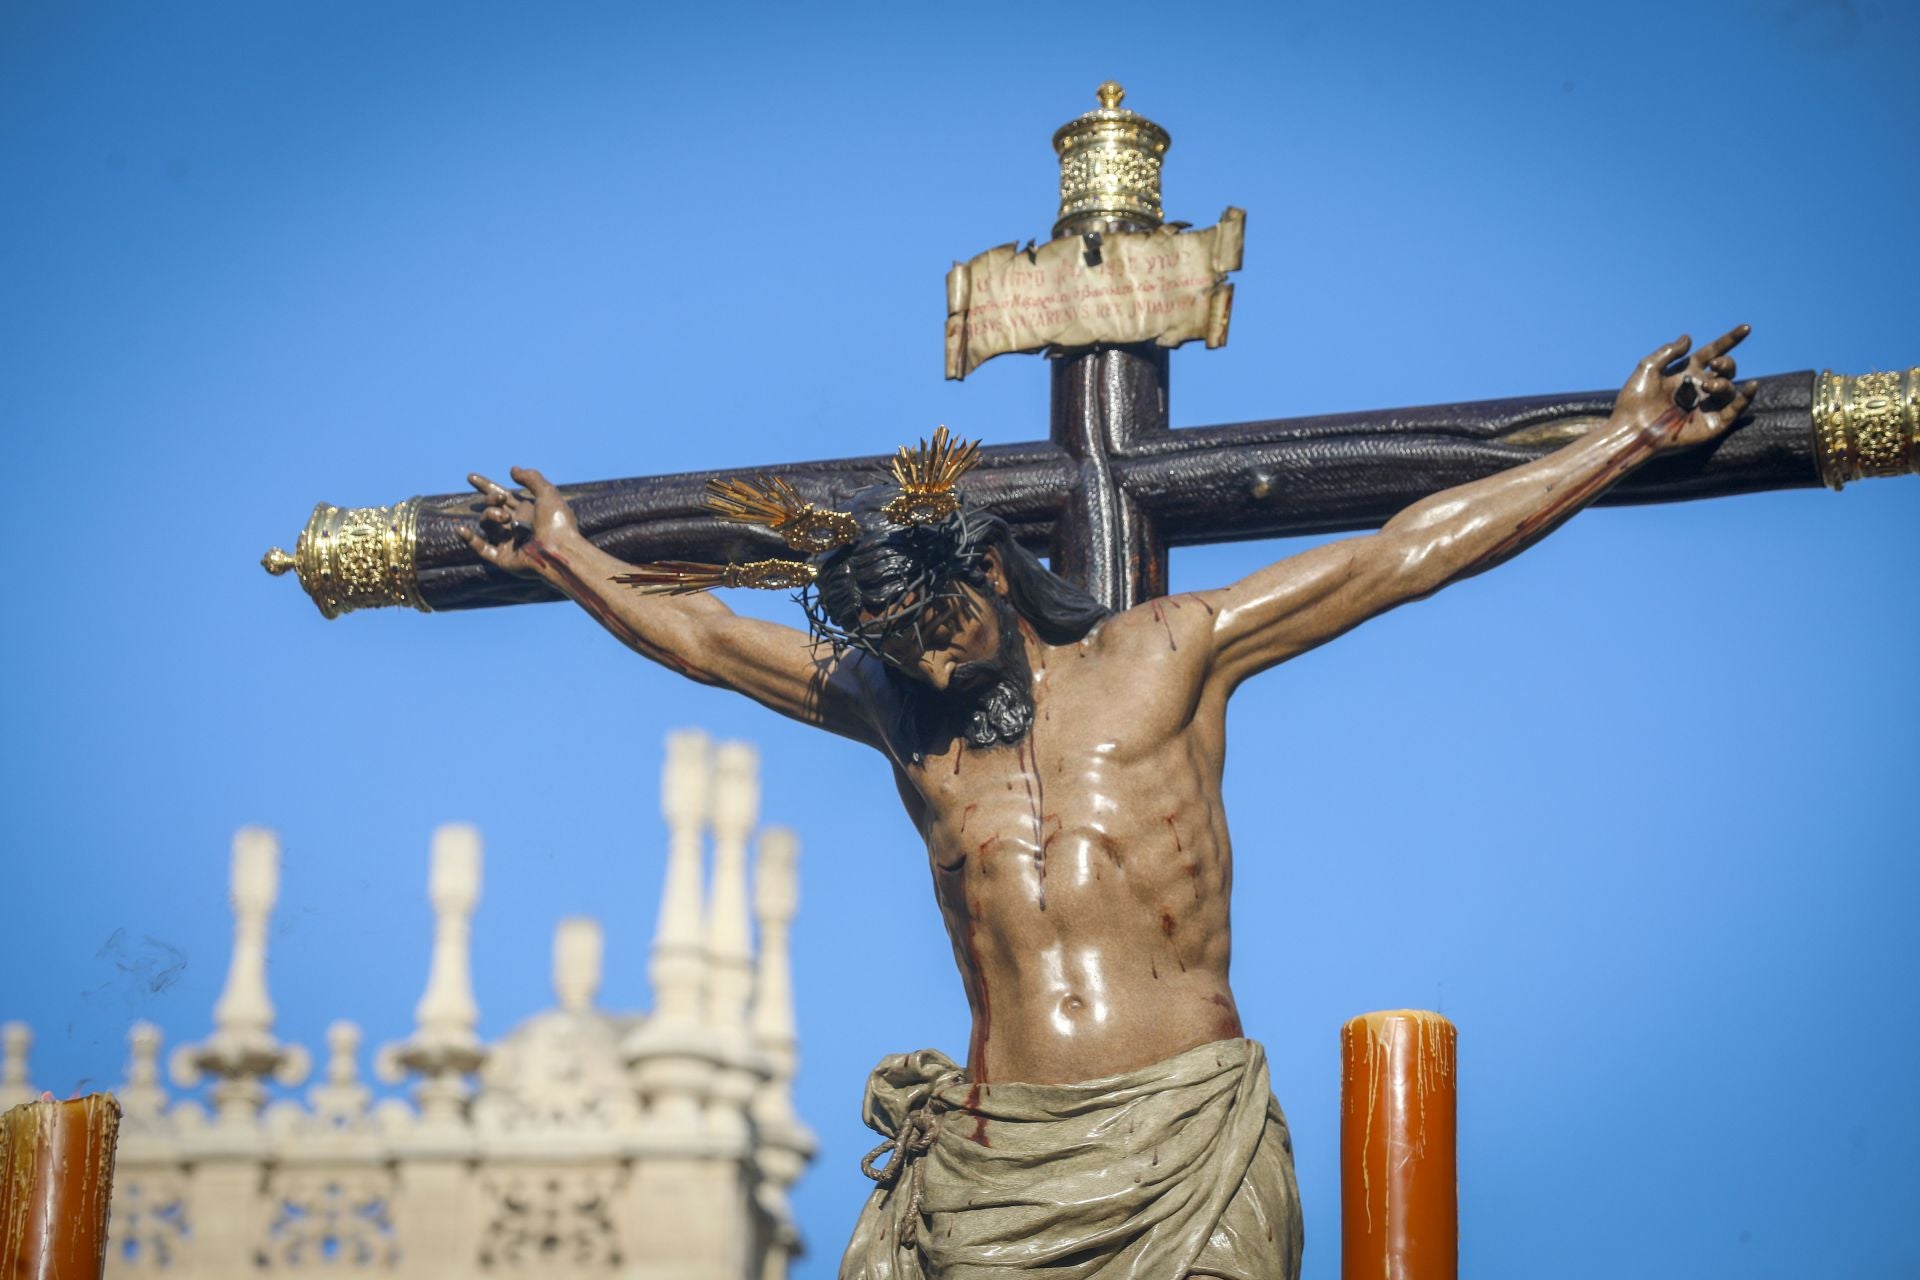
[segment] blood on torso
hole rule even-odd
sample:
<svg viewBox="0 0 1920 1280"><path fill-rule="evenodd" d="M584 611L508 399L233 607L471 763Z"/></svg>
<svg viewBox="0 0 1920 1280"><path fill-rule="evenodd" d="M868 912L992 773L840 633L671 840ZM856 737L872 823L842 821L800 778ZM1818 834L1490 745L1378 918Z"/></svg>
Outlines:
<svg viewBox="0 0 1920 1280"><path fill-rule="evenodd" d="M1228 984L1231 856L1220 796L1223 737L1219 708L1204 705L1201 645L1183 653L1163 612L1143 610L1110 620L1081 644L1047 648L1035 670L1033 730L1018 744L978 748L956 741L921 759L898 764L902 793L926 837L936 892L974 1017L968 1067L975 1081L1071 1082L1129 1070L1242 1031Z"/></svg>

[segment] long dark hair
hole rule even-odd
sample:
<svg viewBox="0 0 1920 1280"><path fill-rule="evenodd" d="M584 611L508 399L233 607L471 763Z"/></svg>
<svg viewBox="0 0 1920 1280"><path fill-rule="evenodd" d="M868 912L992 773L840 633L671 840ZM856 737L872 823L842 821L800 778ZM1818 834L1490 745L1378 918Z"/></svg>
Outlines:
<svg viewBox="0 0 1920 1280"><path fill-rule="evenodd" d="M1036 557L1018 544L1009 525L1000 517L965 505L945 519L922 525L898 525L881 508L899 493L897 485L880 484L855 493L850 511L861 531L852 543L827 554L818 563L815 581L803 599L816 635L840 648L853 647L872 653L892 634L915 627L922 609L934 600L953 595L961 583L987 591L983 554L990 549L997 551L1012 607L1049 645L1077 642L1112 612L1086 592L1047 570Z"/></svg>

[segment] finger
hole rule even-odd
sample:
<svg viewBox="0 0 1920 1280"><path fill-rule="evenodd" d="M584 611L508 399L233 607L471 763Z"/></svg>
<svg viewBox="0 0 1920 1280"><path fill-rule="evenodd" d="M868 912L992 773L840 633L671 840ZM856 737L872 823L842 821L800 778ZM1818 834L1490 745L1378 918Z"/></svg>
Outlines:
<svg viewBox="0 0 1920 1280"><path fill-rule="evenodd" d="M505 494L505 490L495 482L478 472L468 474L468 482L475 489L484 495L491 497L497 497Z"/></svg>
<svg viewBox="0 0 1920 1280"><path fill-rule="evenodd" d="M1718 410L1726 420L1730 422L1744 413L1752 401L1755 384L1751 383L1744 384L1728 382L1724 401Z"/></svg>
<svg viewBox="0 0 1920 1280"><path fill-rule="evenodd" d="M537 469L515 467L510 470L511 477L524 486L538 499L544 499L556 496L555 488Z"/></svg>
<svg viewBox="0 0 1920 1280"><path fill-rule="evenodd" d="M1725 405L1734 392L1733 384L1724 378L1710 376L1697 380L1702 400L1711 404Z"/></svg>
<svg viewBox="0 0 1920 1280"><path fill-rule="evenodd" d="M1690 338L1683 334L1677 339L1658 348L1647 356L1642 362L1642 368L1658 370L1662 369L1684 356L1690 345Z"/></svg>
<svg viewBox="0 0 1920 1280"><path fill-rule="evenodd" d="M1705 367L1713 373L1723 378L1730 380L1736 375L1736 363L1730 356L1720 356L1706 362Z"/></svg>
<svg viewBox="0 0 1920 1280"><path fill-rule="evenodd" d="M487 541L472 526L461 526L458 531L461 537L475 554L488 561L494 561L497 554L495 546Z"/></svg>
<svg viewBox="0 0 1920 1280"><path fill-rule="evenodd" d="M1740 324L1701 348L1695 359L1711 360L1727 353L1740 343L1752 331L1748 324Z"/></svg>
<svg viewBox="0 0 1920 1280"><path fill-rule="evenodd" d="M1688 356L1691 346L1690 338L1683 337L1676 345L1679 350L1659 368L1663 377L1671 378L1683 375L1693 365Z"/></svg>
<svg viewBox="0 0 1920 1280"><path fill-rule="evenodd" d="M515 523L517 517L511 509L495 505L490 505L482 511L483 521L504 526L509 526Z"/></svg>

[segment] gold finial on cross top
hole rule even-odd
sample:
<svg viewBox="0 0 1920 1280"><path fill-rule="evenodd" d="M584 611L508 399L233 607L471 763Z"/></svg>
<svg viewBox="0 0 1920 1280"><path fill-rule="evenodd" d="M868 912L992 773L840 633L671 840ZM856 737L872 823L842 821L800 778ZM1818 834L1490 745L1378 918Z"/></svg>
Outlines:
<svg viewBox="0 0 1920 1280"><path fill-rule="evenodd" d="M1165 128L1120 105L1126 92L1117 81L1107 80L1095 90L1099 106L1056 130L1052 142L1061 162L1060 202L1054 237L1091 232L1148 230L1161 224L1160 169L1171 139Z"/></svg>

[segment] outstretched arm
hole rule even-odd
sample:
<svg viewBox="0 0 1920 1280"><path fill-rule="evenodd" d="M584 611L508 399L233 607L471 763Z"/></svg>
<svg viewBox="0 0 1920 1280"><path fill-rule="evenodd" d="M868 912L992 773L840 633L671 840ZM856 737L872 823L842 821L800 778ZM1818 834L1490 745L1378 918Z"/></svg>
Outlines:
<svg viewBox="0 0 1920 1280"><path fill-rule="evenodd" d="M1543 458L1427 498L1400 512L1375 534L1329 543L1265 568L1224 589L1199 594L1213 608L1213 662L1209 678L1229 690L1250 675L1286 660L1400 604L1492 567L1541 538L1645 461L1663 450L1700 444L1721 434L1744 412L1754 388L1734 386L1735 364L1730 352L1749 332L1744 324L1688 356L1690 341L1684 336L1646 357L1625 386L1606 426Z"/></svg>
<svg viewBox="0 0 1920 1280"><path fill-rule="evenodd" d="M580 533L565 498L536 470L514 468L510 475L526 492L511 492L476 472L468 481L490 501L483 513L483 528L463 531L469 545L483 560L509 572L540 578L573 600L618 639L637 652L696 681L736 690L789 717L862 741L876 742L856 686L857 675L830 656L818 655L809 635L796 629L738 615L709 594L648 595L613 582L614 577L632 567L599 549Z"/></svg>

